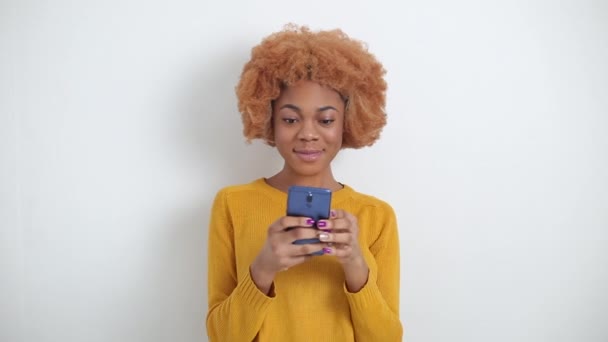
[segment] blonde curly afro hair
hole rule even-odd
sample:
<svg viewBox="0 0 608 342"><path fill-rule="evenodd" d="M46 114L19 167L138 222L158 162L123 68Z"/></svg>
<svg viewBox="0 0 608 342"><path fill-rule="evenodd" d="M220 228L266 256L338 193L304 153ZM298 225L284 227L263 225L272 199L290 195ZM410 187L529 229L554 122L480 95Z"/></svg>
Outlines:
<svg viewBox="0 0 608 342"><path fill-rule="evenodd" d="M250 61L245 64L236 91L244 128L243 133L248 142L254 139L262 139L269 145L274 146L274 134L272 124L272 101L280 96L281 89L303 79L307 79L336 90L345 99L346 105L342 148L359 148L372 145L379 137L382 129L386 125L385 102L386 83L383 77L386 71L362 42L352 39L339 29L328 31L311 32L307 27L287 25L282 31L272 34L252 49Z"/></svg>

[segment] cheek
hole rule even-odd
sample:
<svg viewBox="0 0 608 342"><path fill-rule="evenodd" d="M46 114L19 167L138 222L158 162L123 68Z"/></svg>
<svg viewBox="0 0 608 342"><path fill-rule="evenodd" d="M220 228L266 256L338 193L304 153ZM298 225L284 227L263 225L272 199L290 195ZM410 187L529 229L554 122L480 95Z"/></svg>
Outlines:
<svg viewBox="0 0 608 342"><path fill-rule="evenodd" d="M277 149L280 150L291 149L291 145L292 139L290 132L286 130L280 129L275 129L274 134L274 142Z"/></svg>
<svg viewBox="0 0 608 342"><path fill-rule="evenodd" d="M274 138L276 142L286 141L286 134L284 131L284 130L279 129L275 129L274 132Z"/></svg>
<svg viewBox="0 0 608 342"><path fill-rule="evenodd" d="M341 145L343 137L343 129L341 128L333 130L332 130L327 134L326 138L328 142L331 142L335 144L339 144Z"/></svg>

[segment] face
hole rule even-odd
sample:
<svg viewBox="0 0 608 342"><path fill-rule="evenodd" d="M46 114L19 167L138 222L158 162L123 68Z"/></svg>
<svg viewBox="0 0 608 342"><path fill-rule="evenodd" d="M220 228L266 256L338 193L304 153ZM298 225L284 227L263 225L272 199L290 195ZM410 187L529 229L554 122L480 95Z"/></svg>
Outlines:
<svg viewBox="0 0 608 342"><path fill-rule="evenodd" d="M298 176L321 176L326 172L330 174L330 164L341 148L343 131L345 105L339 93L329 88L307 80L302 80L282 90L280 97L274 101L273 112L274 142L279 152L284 159L286 170Z"/></svg>

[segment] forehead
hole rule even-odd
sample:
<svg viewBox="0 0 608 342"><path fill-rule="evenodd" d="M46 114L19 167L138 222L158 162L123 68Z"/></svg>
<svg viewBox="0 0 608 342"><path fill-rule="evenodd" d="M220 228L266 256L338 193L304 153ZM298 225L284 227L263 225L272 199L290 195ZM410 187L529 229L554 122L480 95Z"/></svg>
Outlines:
<svg viewBox="0 0 608 342"><path fill-rule="evenodd" d="M337 104L342 103L342 98L338 92L326 86L321 85L313 81L306 80L302 80L283 88L279 97L276 101L279 102L316 102L328 104Z"/></svg>

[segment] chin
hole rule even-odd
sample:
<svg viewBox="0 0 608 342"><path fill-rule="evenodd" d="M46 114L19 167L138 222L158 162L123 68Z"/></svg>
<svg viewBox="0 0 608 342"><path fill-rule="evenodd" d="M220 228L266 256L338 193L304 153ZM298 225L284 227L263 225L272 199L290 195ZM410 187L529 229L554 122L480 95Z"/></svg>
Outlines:
<svg viewBox="0 0 608 342"><path fill-rule="evenodd" d="M289 165L289 167L293 172L295 174L299 176L302 176L306 177L315 176L322 173L329 168L328 167L327 165Z"/></svg>

